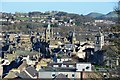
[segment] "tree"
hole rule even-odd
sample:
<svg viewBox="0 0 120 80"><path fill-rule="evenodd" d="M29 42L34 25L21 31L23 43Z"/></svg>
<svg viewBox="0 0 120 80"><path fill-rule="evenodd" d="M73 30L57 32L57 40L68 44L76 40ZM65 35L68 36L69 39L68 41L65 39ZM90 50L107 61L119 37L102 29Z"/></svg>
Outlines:
<svg viewBox="0 0 120 80"><path fill-rule="evenodd" d="M120 0L118 3L118 6L115 7L115 12L117 13L118 17L118 24L120 24Z"/></svg>
<svg viewBox="0 0 120 80"><path fill-rule="evenodd" d="M118 18L118 22L115 29L119 32L120 30L120 2L119 0L118 5L115 9L116 14L117 12ZM113 41L116 47L118 53L120 56L120 39L117 39Z"/></svg>

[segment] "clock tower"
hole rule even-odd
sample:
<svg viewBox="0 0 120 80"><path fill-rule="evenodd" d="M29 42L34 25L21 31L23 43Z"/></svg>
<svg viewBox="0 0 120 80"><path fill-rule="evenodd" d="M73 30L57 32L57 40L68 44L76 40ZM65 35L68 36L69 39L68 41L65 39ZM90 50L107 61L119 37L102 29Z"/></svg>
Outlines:
<svg viewBox="0 0 120 80"><path fill-rule="evenodd" d="M96 51L101 50L104 45L104 37L103 33L99 32L98 32L95 37L95 46L94 44L95 49L94 50Z"/></svg>

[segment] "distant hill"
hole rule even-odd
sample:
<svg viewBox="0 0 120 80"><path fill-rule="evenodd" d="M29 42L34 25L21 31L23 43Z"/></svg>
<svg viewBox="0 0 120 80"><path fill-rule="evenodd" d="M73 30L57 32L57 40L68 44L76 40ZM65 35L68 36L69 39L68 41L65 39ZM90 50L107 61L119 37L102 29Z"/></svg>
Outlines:
<svg viewBox="0 0 120 80"><path fill-rule="evenodd" d="M94 17L92 18L97 18L103 16L104 16L104 14L93 12L88 14L85 16Z"/></svg>
<svg viewBox="0 0 120 80"><path fill-rule="evenodd" d="M117 13L116 15L115 11L113 11L106 14L104 14L93 12L88 14L85 16L91 17L97 19L104 19L117 18Z"/></svg>
<svg viewBox="0 0 120 80"><path fill-rule="evenodd" d="M113 18L117 17L117 14L113 11L111 12L110 12L103 17L109 18L112 17Z"/></svg>

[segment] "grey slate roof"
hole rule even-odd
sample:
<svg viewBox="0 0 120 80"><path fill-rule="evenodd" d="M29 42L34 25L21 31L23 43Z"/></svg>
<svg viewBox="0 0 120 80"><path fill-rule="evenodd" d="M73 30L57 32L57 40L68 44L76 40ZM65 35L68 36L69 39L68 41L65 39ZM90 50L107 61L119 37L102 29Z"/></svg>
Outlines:
<svg viewBox="0 0 120 80"><path fill-rule="evenodd" d="M71 80L65 76L67 75L62 74L58 74L55 78L55 80Z"/></svg>
<svg viewBox="0 0 120 80"><path fill-rule="evenodd" d="M30 75L34 77L37 76L38 72L37 71L34 67L28 66L30 67L26 68L26 70Z"/></svg>
<svg viewBox="0 0 120 80"><path fill-rule="evenodd" d="M30 66L26 68L27 73L24 71L21 72L20 74L18 75L19 77L24 79L24 78L32 78L29 76L36 77L38 74L37 70L35 68ZM29 73L27 74L27 73ZM30 75L30 76L29 75Z"/></svg>
<svg viewBox="0 0 120 80"><path fill-rule="evenodd" d="M24 70L23 72L22 72L18 75L19 77L24 79L25 78L31 78L27 73L26 74Z"/></svg>
<svg viewBox="0 0 120 80"><path fill-rule="evenodd" d="M76 70L76 68L74 67L51 67L47 66L46 68L45 66L40 70L38 71L41 72L46 72L46 71L50 72L48 71L53 72L75 72Z"/></svg>

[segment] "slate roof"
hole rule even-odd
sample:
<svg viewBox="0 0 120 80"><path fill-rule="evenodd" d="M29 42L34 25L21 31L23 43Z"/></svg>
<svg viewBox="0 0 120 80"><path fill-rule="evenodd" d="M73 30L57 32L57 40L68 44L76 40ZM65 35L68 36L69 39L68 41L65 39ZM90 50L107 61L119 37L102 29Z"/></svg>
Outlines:
<svg viewBox="0 0 120 80"><path fill-rule="evenodd" d="M65 44L64 48L68 50L73 50L75 46L76 45L70 44Z"/></svg>
<svg viewBox="0 0 120 80"><path fill-rule="evenodd" d="M71 80L65 76L67 75L65 75L61 73L62 74L58 74L55 78L55 80Z"/></svg>
<svg viewBox="0 0 120 80"><path fill-rule="evenodd" d="M38 74L37 70L33 67L30 66L26 68L27 73L24 71L21 72L18 76L21 78L31 78L29 75L33 76L31 77L36 77ZM30 74L27 74L28 73Z"/></svg>
<svg viewBox="0 0 120 80"><path fill-rule="evenodd" d="M22 72L18 75L20 78L32 78L24 71Z"/></svg>
<svg viewBox="0 0 120 80"><path fill-rule="evenodd" d="M38 74L37 70L33 67L29 66L30 67L26 68L26 70L30 75L34 77L38 75Z"/></svg>
<svg viewBox="0 0 120 80"><path fill-rule="evenodd" d="M72 67L52 67L48 66L44 66L41 68L43 69L38 72L48 72L46 71L50 72L49 71L51 72L55 71L53 72L75 72L76 70L76 68Z"/></svg>
<svg viewBox="0 0 120 80"><path fill-rule="evenodd" d="M96 36L102 36L104 35L100 32L95 35Z"/></svg>
<svg viewBox="0 0 120 80"><path fill-rule="evenodd" d="M84 50L82 51L88 52L86 51L92 52L90 51L94 52L94 48L87 48Z"/></svg>

